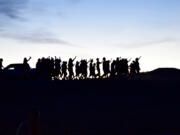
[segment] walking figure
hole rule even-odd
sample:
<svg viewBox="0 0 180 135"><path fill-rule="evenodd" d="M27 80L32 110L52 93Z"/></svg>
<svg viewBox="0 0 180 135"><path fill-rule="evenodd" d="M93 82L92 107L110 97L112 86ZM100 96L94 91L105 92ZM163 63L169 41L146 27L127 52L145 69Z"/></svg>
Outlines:
<svg viewBox="0 0 180 135"><path fill-rule="evenodd" d="M87 73L88 64L87 60L81 60L80 68L81 76L82 79L86 79L87 77L88 71Z"/></svg>
<svg viewBox="0 0 180 135"><path fill-rule="evenodd" d="M108 60L106 60L105 56L103 59L103 70L104 72L103 77L106 78L107 78L110 72L110 61Z"/></svg>
<svg viewBox="0 0 180 135"><path fill-rule="evenodd" d="M140 68L139 61L141 57L137 58L135 60L135 70L138 75L140 72Z"/></svg>
<svg viewBox="0 0 180 135"><path fill-rule="evenodd" d="M59 79L59 76L61 72L60 73L61 65L61 58L57 58L55 57L54 70L54 79Z"/></svg>
<svg viewBox="0 0 180 135"><path fill-rule="evenodd" d="M63 61L62 66L62 72L61 77L65 80L67 76L67 62L65 61Z"/></svg>
<svg viewBox="0 0 180 135"><path fill-rule="evenodd" d="M130 64L130 76L133 77L135 75L140 73L140 68L139 61L141 57L137 58Z"/></svg>
<svg viewBox="0 0 180 135"><path fill-rule="evenodd" d="M93 59L90 60L89 73L90 71L89 78L92 78L90 77L95 78L96 78L95 69L95 64L93 63Z"/></svg>
<svg viewBox="0 0 180 135"><path fill-rule="evenodd" d="M100 67L101 61L100 63L99 58L96 59L96 65L97 75L100 79L101 74Z"/></svg>
<svg viewBox="0 0 180 135"><path fill-rule="evenodd" d="M115 78L116 72L116 61L114 59L113 62L111 64L111 71L110 76L111 78Z"/></svg>
<svg viewBox="0 0 180 135"><path fill-rule="evenodd" d="M70 58L68 64L69 77L70 81L74 76L74 72L73 70L74 64L73 63L76 58L76 56L74 59Z"/></svg>
<svg viewBox="0 0 180 135"><path fill-rule="evenodd" d="M81 78L80 77L80 65L79 61L77 61L75 66L76 78L77 79Z"/></svg>

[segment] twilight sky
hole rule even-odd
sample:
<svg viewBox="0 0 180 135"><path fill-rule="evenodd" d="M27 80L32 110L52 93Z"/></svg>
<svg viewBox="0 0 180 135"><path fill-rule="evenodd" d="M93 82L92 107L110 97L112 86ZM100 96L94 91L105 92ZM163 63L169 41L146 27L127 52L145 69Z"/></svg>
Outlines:
<svg viewBox="0 0 180 135"><path fill-rule="evenodd" d="M38 57L46 56L61 56L63 60L67 60L67 58L77 56L79 59L84 58L106 57L110 59L118 56L129 58L133 58L142 56L141 65L143 71L151 70L160 67L173 67L180 68L180 16L180 0L0 0L0 57L4 59L4 65L12 63L22 62L24 57L32 56L30 63L33 68Z"/></svg>

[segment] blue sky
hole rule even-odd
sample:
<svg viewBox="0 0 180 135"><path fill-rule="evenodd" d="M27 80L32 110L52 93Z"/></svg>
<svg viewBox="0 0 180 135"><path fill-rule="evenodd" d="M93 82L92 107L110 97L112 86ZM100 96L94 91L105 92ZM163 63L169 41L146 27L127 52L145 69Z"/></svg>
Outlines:
<svg viewBox="0 0 180 135"><path fill-rule="evenodd" d="M142 56L141 65L143 71L151 70L160 67L175 67L180 68L180 64L179 60L180 56L180 45L179 47L180 39L180 0L45 0L0 0L0 48L0 57L4 58L4 65L11 63L22 62L23 57L32 56L31 66L34 67L37 57L48 56L60 56L65 60L70 57L78 56L79 60L83 57L88 58L101 57L106 56L109 58L123 57L132 58Z"/></svg>

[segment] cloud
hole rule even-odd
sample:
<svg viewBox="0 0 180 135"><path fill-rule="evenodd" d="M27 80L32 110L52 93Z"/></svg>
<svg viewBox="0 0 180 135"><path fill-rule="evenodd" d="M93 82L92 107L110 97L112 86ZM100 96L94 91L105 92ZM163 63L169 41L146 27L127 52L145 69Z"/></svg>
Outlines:
<svg viewBox="0 0 180 135"><path fill-rule="evenodd" d="M71 45L71 44L63 40L62 40L54 35L55 34L46 31L40 30L41 31L37 30L39 31L35 30L37 31L26 32L20 33L15 33L1 32L0 34L1 38L7 38L19 41L23 42L21 41L24 41L25 42L39 44L37 43L48 44L56 44Z"/></svg>
<svg viewBox="0 0 180 135"><path fill-rule="evenodd" d="M0 37L3 38L12 39L17 41L21 41L29 43L33 43L38 44L38 43L45 44L56 44L69 45L73 45L63 40L62 40L58 37L56 32L52 32L53 25L51 28L51 20L53 21L60 17L53 13L55 13L61 9L57 7L60 5L55 3L59 3L61 2L59 1L53 1L31 0L0 0L0 18L1 16L0 25ZM68 0L69 2L73 3L77 3L81 0ZM21 21L22 19L24 20L25 19L27 21ZM56 7L54 4L58 5ZM22 12L25 11L27 12ZM48 17L48 22L47 20Z"/></svg>
<svg viewBox="0 0 180 135"><path fill-rule="evenodd" d="M165 39L151 41L142 43L139 45L144 45L142 44L147 45L151 45L162 44L167 43L174 42L178 41L178 39L170 38L163 38Z"/></svg>
<svg viewBox="0 0 180 135"><path fill-rule="evenodd" d="M20 17L19 15L20 15L22 9L24 9L26 4L27 4L28 0L0 0L0 14L8 17L12 19L16 19Z"/></svg>
<svg viewBox="0 0 180 135"><path fill-rule="evenodd" d="M116 46L120 46L124 48L129 48L127 49L134 48L132 49L137 48L149 46L153 46L163 44L177 42L179 42L180 40L175 38L166 38L158 40L154 40L142 42L127 43L116 44Z"/></svg>

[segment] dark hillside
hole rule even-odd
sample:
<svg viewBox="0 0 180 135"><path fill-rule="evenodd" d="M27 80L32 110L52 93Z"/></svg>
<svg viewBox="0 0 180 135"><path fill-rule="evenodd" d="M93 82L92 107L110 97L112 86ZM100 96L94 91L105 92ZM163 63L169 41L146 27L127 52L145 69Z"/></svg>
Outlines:
<svg viewBox="0 0 180 135"><path fill-rule="evenodd" d="M141 74L139 78L143 80L180 80L180 70L175 68L159 68L150 72L144 73Z"/></svg>
<svg viewBox="0 0 180 135"><path fill-rule="evenodd" d="M41 132L44 135L63 135L67 134L78 135L82 135L86 134L91 135L108 134L106 135L121 134L148 134L167 133L171 134L180 133L180 92L180 85L179 81L117 81L105 80L87 81L56 81L52 82L40 81L8 81L0 82L1 89L0 92L0 103L1 109L0 114L0 134L9 135L15 134L20 123L28 119L28 115L33 107L38 108L40 112Z"/></svg>

